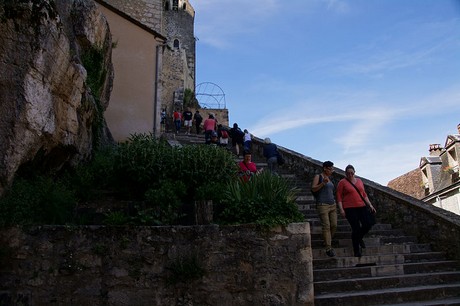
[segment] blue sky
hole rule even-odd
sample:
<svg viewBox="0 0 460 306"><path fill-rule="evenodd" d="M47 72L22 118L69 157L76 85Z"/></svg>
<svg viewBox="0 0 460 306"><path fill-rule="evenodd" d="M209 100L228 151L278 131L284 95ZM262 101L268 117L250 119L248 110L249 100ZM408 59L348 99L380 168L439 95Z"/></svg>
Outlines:
<svg viewBox="0 0 460 306"><path fill-rule="evenodd" d="M418 167L420 158L428 155L429 144L436 143L444 145L447 134L457 134L457 125L460 121L460 0L207 0L190 0L195 10L195 35L197 39L197 83L210 82L217 84L224 91L231 124L235 122L256 136L262 138L269 137L277 144L321 161L330 160L342 170L347 164L354 164L358 175L384 185L390 180Z"/></svg>

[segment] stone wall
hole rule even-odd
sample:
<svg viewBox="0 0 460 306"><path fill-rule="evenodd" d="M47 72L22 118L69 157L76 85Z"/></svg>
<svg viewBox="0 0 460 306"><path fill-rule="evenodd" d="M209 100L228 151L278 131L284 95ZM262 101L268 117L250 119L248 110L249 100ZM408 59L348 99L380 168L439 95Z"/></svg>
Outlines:
<svg viewBox="0 0 460 306"><path fill-rule="evenodd" d="M419 242L430 243L435 250L445 252L452 259L460 260L460 216L411 197L387 187L381 185L361 177L365 185L366 191L371 201L377 210L377 218L379 222L392 224L393 228L400 228L405 230L407 234L418 237ZM322 162L282 147L278 147L285 157L286 163L285 167L290 167L292 171L300 177L304 178L307 184L311 184L314 174L322 172ZM253 153L262 154L263 144L263 140L259 138L253 137ZM337 181L345 177L344 170L336 169L333 177Z"/></svg>
<svg viewBox="0 0 460 306"><path fill-rule="evenodd" d="M259 231L253 226L219 226L215 225L186 227L116 227L94 226L75 227L61 226L47 226L24 229L12 228L0 231L0 305L224 305L313 305L312 260L309 223L298 223L264 232Z"/></svg>

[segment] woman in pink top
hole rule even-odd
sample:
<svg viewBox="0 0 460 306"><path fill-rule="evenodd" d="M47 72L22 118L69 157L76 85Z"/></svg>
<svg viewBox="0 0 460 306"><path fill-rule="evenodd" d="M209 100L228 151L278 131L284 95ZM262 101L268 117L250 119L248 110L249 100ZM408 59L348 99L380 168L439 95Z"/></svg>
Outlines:
<svg viewBox="0 0 460 306"><path fill-rule="evenodd" d="M355 177L355 170L352 165L348 165L345 170L346 177L339 182L337 188L337 202L341 215L347 219L352 229L352 242L355 257L362 257L362 248L366 247L363 240L364 235L368 233L372 226L369 222L367 209L367 205L373 214L376 212L365 191L363 183L360 179Z"/></svg>

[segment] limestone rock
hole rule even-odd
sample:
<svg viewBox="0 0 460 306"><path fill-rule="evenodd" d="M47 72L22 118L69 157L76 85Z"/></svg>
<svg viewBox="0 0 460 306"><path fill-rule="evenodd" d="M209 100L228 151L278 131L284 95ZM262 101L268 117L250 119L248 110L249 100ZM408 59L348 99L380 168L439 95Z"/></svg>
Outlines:
<svg viewBox="0 0 460 306"><path fill-rule="evenodd" d="M111 63L111 37L106 20L97 10L92 0L5 0L0 3L0 194L12 181L14 175L22 165L31 164L47 169L58 169L67 163L74 164L90 156L95 145L103 138L105 127L103 112L107 107L113 78L113 69ZM100 57L89 56L95 53Z"/></svg>

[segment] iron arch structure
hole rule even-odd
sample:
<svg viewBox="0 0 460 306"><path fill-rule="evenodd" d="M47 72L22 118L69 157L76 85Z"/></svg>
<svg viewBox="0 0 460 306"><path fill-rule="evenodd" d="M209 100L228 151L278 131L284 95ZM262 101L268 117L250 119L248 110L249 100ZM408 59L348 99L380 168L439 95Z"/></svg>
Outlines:
<svg viewBox="0 0 460 306"><path fill-rule="evenodd" d="M195 96L199 103L202 108L217 109L226 109L226 105L225 94L221 87L214 83L210 82L202 82L195 87Z"/></svg>

